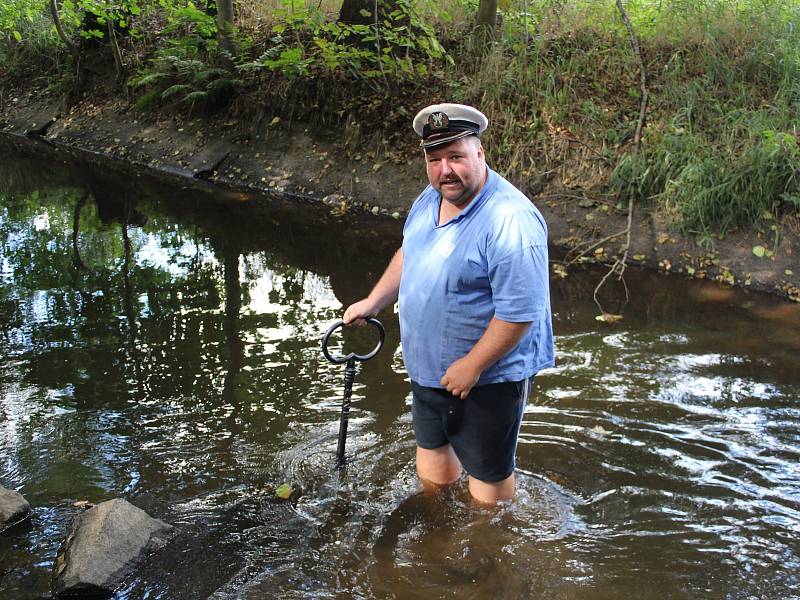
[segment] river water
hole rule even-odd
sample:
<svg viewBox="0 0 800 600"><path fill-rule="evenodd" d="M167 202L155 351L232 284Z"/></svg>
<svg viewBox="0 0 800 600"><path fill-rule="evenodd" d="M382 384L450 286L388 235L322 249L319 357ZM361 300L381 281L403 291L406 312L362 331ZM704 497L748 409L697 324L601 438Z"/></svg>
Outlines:
<svg viewBox="0 0 800 600"><path fill-rule="evenodd" d="M21 491L35 508L31 522L0 534L0 598L48 598L53 564L79 500L98 502L120 496L177 527L168 547L147 560L116 596L131 599L414 598L800 598L800 312L797 305L703 283L629 270L624 320L614 326L598 322L591 295L603 270L589 269L551 280L558 365L537 376L523 421L518 452L519 493L514 501L491 511L471 504L463 481L435 496L419 495L414 471L408 383L400 354L397 318L390 310L380 316L388 329L385 347L356 375L345 470L334 469L343 369L321 359L320 337L348 303L364 296L401 240L399 222L333 214L317 205L174 187L101 169L71 167L0 153L0 484ZM368 348L374 343L369 330L345 334L347 348ZM608 308L622 310L623 291L609 290ZM276 498L275 489L286 482L293 488L289 501Z"/></svg>

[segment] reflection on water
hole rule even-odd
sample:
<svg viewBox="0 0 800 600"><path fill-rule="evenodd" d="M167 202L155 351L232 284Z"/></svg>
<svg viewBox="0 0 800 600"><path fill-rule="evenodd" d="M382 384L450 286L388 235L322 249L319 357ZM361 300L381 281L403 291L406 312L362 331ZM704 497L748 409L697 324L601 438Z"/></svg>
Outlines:
<svg viewBox="0 0 800 600"><path fill-rule="evenodd" d="M79 499L97 502L120 495L178 528L169 548L150 559L118 595L125 598L665 598L797 598L800 561L800 378L797 371L800 325L798 306L711 286L630 272L631 301L620 324L608 326L594 320L595 271L552 281L558 365L537 377L523 423L518 454L520 492L513 502L491 511L471 504L464 481L434 496L419 495L414 472L408 389L395 316L386 312L387 343L356 377L348 440L348 466L342 471L333 470L343 371L319 358L320 336L346 305L366 293L399 242L398 223L333 217L318 207L270 201L228 203L201 190L166 189L143 179L78 177L68 168L41 170L23 159L0 156L0 484L22 491L36 509L31 523L0 535L0 598L48 597L53 560ZM295 489L291 501L278 501L273 490L287 481ZM346 332L344 344L372 346L364 333ZM610 291L609 308L623 296Z"/></svg>

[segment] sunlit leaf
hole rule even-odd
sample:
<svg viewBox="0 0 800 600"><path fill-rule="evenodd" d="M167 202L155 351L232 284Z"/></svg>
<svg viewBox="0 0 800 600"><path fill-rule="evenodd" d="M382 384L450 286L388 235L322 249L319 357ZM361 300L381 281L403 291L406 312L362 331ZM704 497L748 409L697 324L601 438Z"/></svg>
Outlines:
<svg viewBox="0 0 800 600"><path fill-rule="evenodd" d="M608 323L615 323L620 321L624 318L620 315L608 313L603 313L595 317L596 320Z"/></svg>
<svg viewBox="0 0 800 600"><path fill-rule="evenodd" d="M275 491L275 496L281 499L286 500L290 498L293 490L289 483L284 483L279 486Z"/></svg>
<svg viewBox="0 0 800 600"><path fill-rule="evenodd" d="M766 251L764 247L765 246L757 245L752 248L752 252L756 257L763 258L765 255Z"/></svg>

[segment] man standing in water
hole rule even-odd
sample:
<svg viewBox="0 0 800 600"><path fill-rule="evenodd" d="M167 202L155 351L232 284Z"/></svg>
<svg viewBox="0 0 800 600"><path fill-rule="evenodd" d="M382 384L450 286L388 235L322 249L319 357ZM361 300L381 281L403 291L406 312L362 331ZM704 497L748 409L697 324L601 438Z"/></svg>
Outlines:
<svg viewBox="0 0 800 600"><path fill-rule="evenodd" d="M416 460L418 475L426 487L446 485L458 481L463 468L469 475L469 492L477 501L488 504L512 498L515 490L515 454L521 421L532 378L539 370L554 365L548 274L547 230L543 217L526 196L487 166L479 136L488 126L488 120L480 111L465 105L439 103L417 113L412 126L421 139L430 184L415 201L405 222L403 244L368 297L347 307L343 317L344 323L361 325L398 299L403 356L413 391L412 414L417 445Z"/></svg>

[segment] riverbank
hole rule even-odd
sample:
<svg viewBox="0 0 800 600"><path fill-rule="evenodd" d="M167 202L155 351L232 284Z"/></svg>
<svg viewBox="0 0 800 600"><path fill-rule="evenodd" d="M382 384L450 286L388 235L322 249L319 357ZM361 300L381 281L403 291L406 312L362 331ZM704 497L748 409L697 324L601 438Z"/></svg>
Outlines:
<svg viewBox="0 0 800 600"><path fill-rule="evenodd" d="M320 202L338 215L355 211L401 219L426 181L416 139L409 124L418 109L437 100L478 105L492 123L483 136L488 163L527 194L549 219L551 241L567 255L554 273L567 277L570 266L584 262L612 263L626 249L629 199L634 207L627 261L664 272L756 289L800 301L800 135L797 130L800 83L800 0L730 3L719 0L680 7L599 3L591 0L505 7L502 23L490 31L474 27L474 7L463 2L400 4L382 20L354 24L341 18L338 2L285 9L267 4L240 8L229 31L208 12L178 0L134 9L127 15L82 2L62 6L64 29L55 34L51 10L27 11L17 2L0 14L14 34L0 39L0 131L14 139L33 137L56 148L89 158L186 179L204 179L247 198L264 192ZM119 25L119 34L94 28L91 16Z"/></svg>
<svg viewBox="0 0 800 600"><path fill-rule="evenodd" d="M237 192L243 200L265 193L283 195L301 200L325 203L333 213L366 212L401 221L419 190L426 184L424 169L409 126L409 145L399 148L373 144L354 150L346 140L346 131L333 128L325 130L298 122L255 125L236 119L188 118L178 114L136 113L128 102L112 96L89 96L61 115L56 100L31 87L8 98L0 111L0 132L5 139L28 145L45 144L94 164L113 161L117 164L186 180L206 179L219 187ZM800 268L796 268L800 242L800 228L785 222L766 228L736 232L714 238L712 249L707 249L694 239L675 232L664 218L640 208L634 214L629 262L680 276L715 280L726 286L740 286L800 301ZM573 192L565 183L571 175L567 172L545 183L518 178L514 183L540 207L549 224L551 242L571 256L574 250L595 247L579 262L612 260L623 241L626 215L609 203ZM569 275L563 264L555 264L555 273ZM762 257L753 252L758 246L769 249Z"/></svg>

